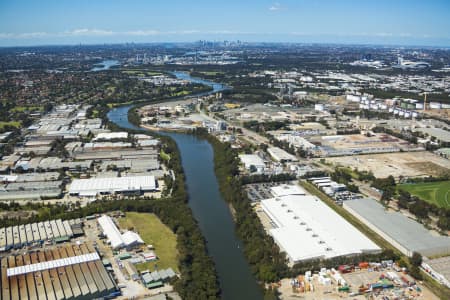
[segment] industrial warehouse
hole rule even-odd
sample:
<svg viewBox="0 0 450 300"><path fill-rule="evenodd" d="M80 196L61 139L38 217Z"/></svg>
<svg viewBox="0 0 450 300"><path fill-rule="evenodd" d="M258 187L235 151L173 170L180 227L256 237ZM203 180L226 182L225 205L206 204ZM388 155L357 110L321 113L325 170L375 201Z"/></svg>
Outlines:
<svg viewBox="0 0 450 300"><path fill-rule="evenodd" d="M98 254L91 244L85 243L77 245L69 245L46 250L28 253L21 255L13 255L1 258L1 287L3 300L14 299L91 299L109 296L114 294L117 289L116 285L111 277L106 270L102 263Z"/></svg>
<svg viewBox="0 0 450 300"><path fill-rule="evenodd" d="M106 215L101 216L103 217L98 218L98 222L104 234L108 239L113 249L127 248L131 248L144 243L140 236L138 234L131 231L128 231L122 234L121 234L119 230L112 219Z"/></svg>
<svg viewBox="0 0 450 300"><path fill-rule="evenodd" d="M30 224L6 227L7 228L0 228L0 252L7 251L11 249L18 249L22 247L41 244L48 241L57 243L66 241L75 236L83 235L81 220L79 219L67 220L63 221L59 220L54 220Z"/></svg>
<svg viewBox="0 0 450 300"><path fill-rule="evenodd" d="M53 112L38 120L24 132L24 142L15 146L13 153L0 157L0 201L15 201L22 203L29 201L43 201L54 202L59 200L66 201L80 200L83 205L104 195L119 194L141 195L147 192L157 191L157 187L163 187L162 179L168 170L163 169L158 159L159 153L158 146L160 141L150 136L143 134L130 134L126 132L111 132L103 123L101 119L86 119L85 116L88 106L81 107L76 105L62 105L55 108ZM59 153L54 152L56 143L59 147ZM72 195L81 199L71 199Z"/></svg>
<svg viewBox="0 0 450 300"><path fill-rule="evenodd" d="M404 254L408 256L412 256L413 252L418 252L425 256L442 256L450 254L450 237L432 235L424 226L398 212L389 212L379 203L376 200L369 198L360 199L345 201L343 207L352 214L398 249Z"/></svg>
<svg viewBox="0 0 450 300"><path fill-rule="evenodd" d="M3 254L0 258L1 275L0 282L0 299L111 299L120 295L128 296L150 294L157 294L161 291L172 291L170 280L178 276L175 272L173 266L157 269L160 258L155 252L155 245L146 244L138 233L130 230L120 230L116 225L119 218L123 216L123 212L114 212L109 215L91 215L84 218L65 220L54 220L8 227L0 229L0 239ZM138 265L155 262L155 270L151 269L138 269ZM164 249L158 248L160 255L164 257ZM86 228L90 229L85 233Z"/></svg>
<svg viewBox="0 0 450 300"><path fill-rule="evenodd" d="M157 190L157 185L154 176L132 176L128 177L118 177L102 178L80 179L74 180L70 187L69 194L73 196L95 196L99 194L121 194L134 193L151 192Z"/></svg>
<svg viewBox="0 0 450 300"><path fill-rule="evenodd" d="M246 170L251 171L253 167L258 172L263 172L266 167L266 164L263 159L259 156L255 154L240 154L239 157L241 161L244 165Z"/></svg>
<svg viewBox="0 0 450 300"><path fill-rule="evenodd" d="M363 253L377 253L382 249L366 237L354 227L321 201L315 197L307 194L298 187L285 187L272 187L272 194L279 196L261 201L261 206L266 214L270 218L272 227L269 231L272 236L281 249L286 252L292 264L313 259L324 259L342 256L356 255Z"/></svg>

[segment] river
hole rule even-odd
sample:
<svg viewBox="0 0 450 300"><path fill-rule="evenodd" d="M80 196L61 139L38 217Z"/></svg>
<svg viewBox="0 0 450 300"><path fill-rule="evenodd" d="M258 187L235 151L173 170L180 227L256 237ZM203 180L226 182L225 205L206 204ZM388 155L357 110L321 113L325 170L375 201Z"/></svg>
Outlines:
<svg viewBox="0 0 450 300"><path fill-rule="evenodd" d="M120 65L119 61L115 60L105 60L101 62L93 66L93 67L90 71L96 72L98 71L102 71L110 69L113 65L114 66Z"/></svg>
<svg viewBox="0 0 450 300"><path fill-rule="evenodd" d="M182 164L186 178L187 191L189 196L189 204L203 234L207 241L207 249L214 261L217 271L222 292L222 299L229 300L258 300L263 298L260 288L251 272L250 267L244 256L242 242L235 236L235 228L231 214L227 204L221 196L217 180L214 171L214 153L211 145L206 141L189 134L166 132L157 132L171 137L176 141L182 158ZM112 109L108 114L109 120L124 128L144 130L128 122L128 111L132 105ZM173 74L179 78L211 86L213 90L207 93L215 93L227 88L221 84L191 77L188 73L175 72ZM196 95L200 96L206 93Z"/></svg>

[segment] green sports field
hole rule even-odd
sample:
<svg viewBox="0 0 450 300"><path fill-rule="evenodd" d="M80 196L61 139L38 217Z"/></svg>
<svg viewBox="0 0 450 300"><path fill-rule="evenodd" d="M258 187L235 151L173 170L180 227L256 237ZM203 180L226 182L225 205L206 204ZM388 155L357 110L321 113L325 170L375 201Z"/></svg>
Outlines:
<svg viewBox="0 0 450 300"><path fill-rule="evenodd" d="M441 207L450 208L450 181L440 181L438 182L421 183L413 184L406 184L400 185L399 189L400 188L407 191L412 195L416 196L428 202L433 203Z"/></svg>

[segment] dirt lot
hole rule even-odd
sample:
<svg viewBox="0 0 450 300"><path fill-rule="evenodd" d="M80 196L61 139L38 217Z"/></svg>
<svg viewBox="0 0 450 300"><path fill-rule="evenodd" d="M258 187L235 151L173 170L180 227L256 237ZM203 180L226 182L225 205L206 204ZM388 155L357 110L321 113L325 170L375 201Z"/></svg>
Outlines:
<svg viewBox="0 0 450 300"><path fill-rule="evenodd" d="M375 177L384 178L392 175L397 178L401 176L408 177L412 177L427 176L431 175L435 176L442 175L442 172L450 170L450 160L442 158L432 153L424 151L418 152L405 152L367 155L349 156L326 158L326 161L335 165L340 165L352 168L352 169L356 168L361 171L372 171Z"/></svg>

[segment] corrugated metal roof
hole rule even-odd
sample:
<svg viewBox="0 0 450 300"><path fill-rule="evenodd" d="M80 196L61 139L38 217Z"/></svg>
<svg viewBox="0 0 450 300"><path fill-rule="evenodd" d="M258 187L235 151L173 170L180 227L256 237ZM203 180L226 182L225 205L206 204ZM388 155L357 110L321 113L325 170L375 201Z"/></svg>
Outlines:
<svg viewBox="0 0 450 300"><path fill-rule="evenodd" d="M127 191L146 190L156 190L155 176L134 176L132 177L118 177L102 178L80 179L74 180L71 185L69 190L70 194L77 194L90 195L103 192L108 192L110 193Z"/></svg>
<svg viewBox="0 0 450 300"><path fill-rule="evenodd" d="M123 243L122 237L118 229L111 218L106 215L104 215L99 218L98 217L98 222L100 225L104 234L106 235L111 244L112 248L119 248L124 246L124 241Z"/></svg>
<svg viewBox="0 0 450 300"><path fill-rule="evenodd" d="M400 213L392 211L388 211L379 203L376 200L369 198L344 201L344 208L349 209L357 213L368 222L405 248L411 252L416 251L427 256L450 254L450 238L446 236L437 236L430 233L424 226Z"/></svg>
<svg viewBox="0 0 450 300"><path fill-rule="evenodd" d="M126 247L130 246L144 243L140 236L134 232L128 231L123 234L121 234L117 227L109 216L105 215L97 219L99 223L102 228L103 232L107 237L111 243L112 248L117 249L117 248Z"/></svg>
<svg viewBox="0 0 450 300"><path fill-rule="evenodd" d="M286 196L263 200L261 203L263 209L276 225L270 232L277 243L288 255L293 262L317 258L328 258L346 255L358 254L366 252L379 251L379 247L354 227L320 200L310 195L288 195Z"/></svg>
<svg viewBox="0 0 450 300"><path fill-rule="evenodd" d="M72 265L84 262L88 262L93 261L101 259L96 251L92 253L86 254L65 258L49 261L32 264L18 267L10 268L7 269L7 275L8 277L20 275L29 273L34 272L42 271L54 268Z"/></svg>

